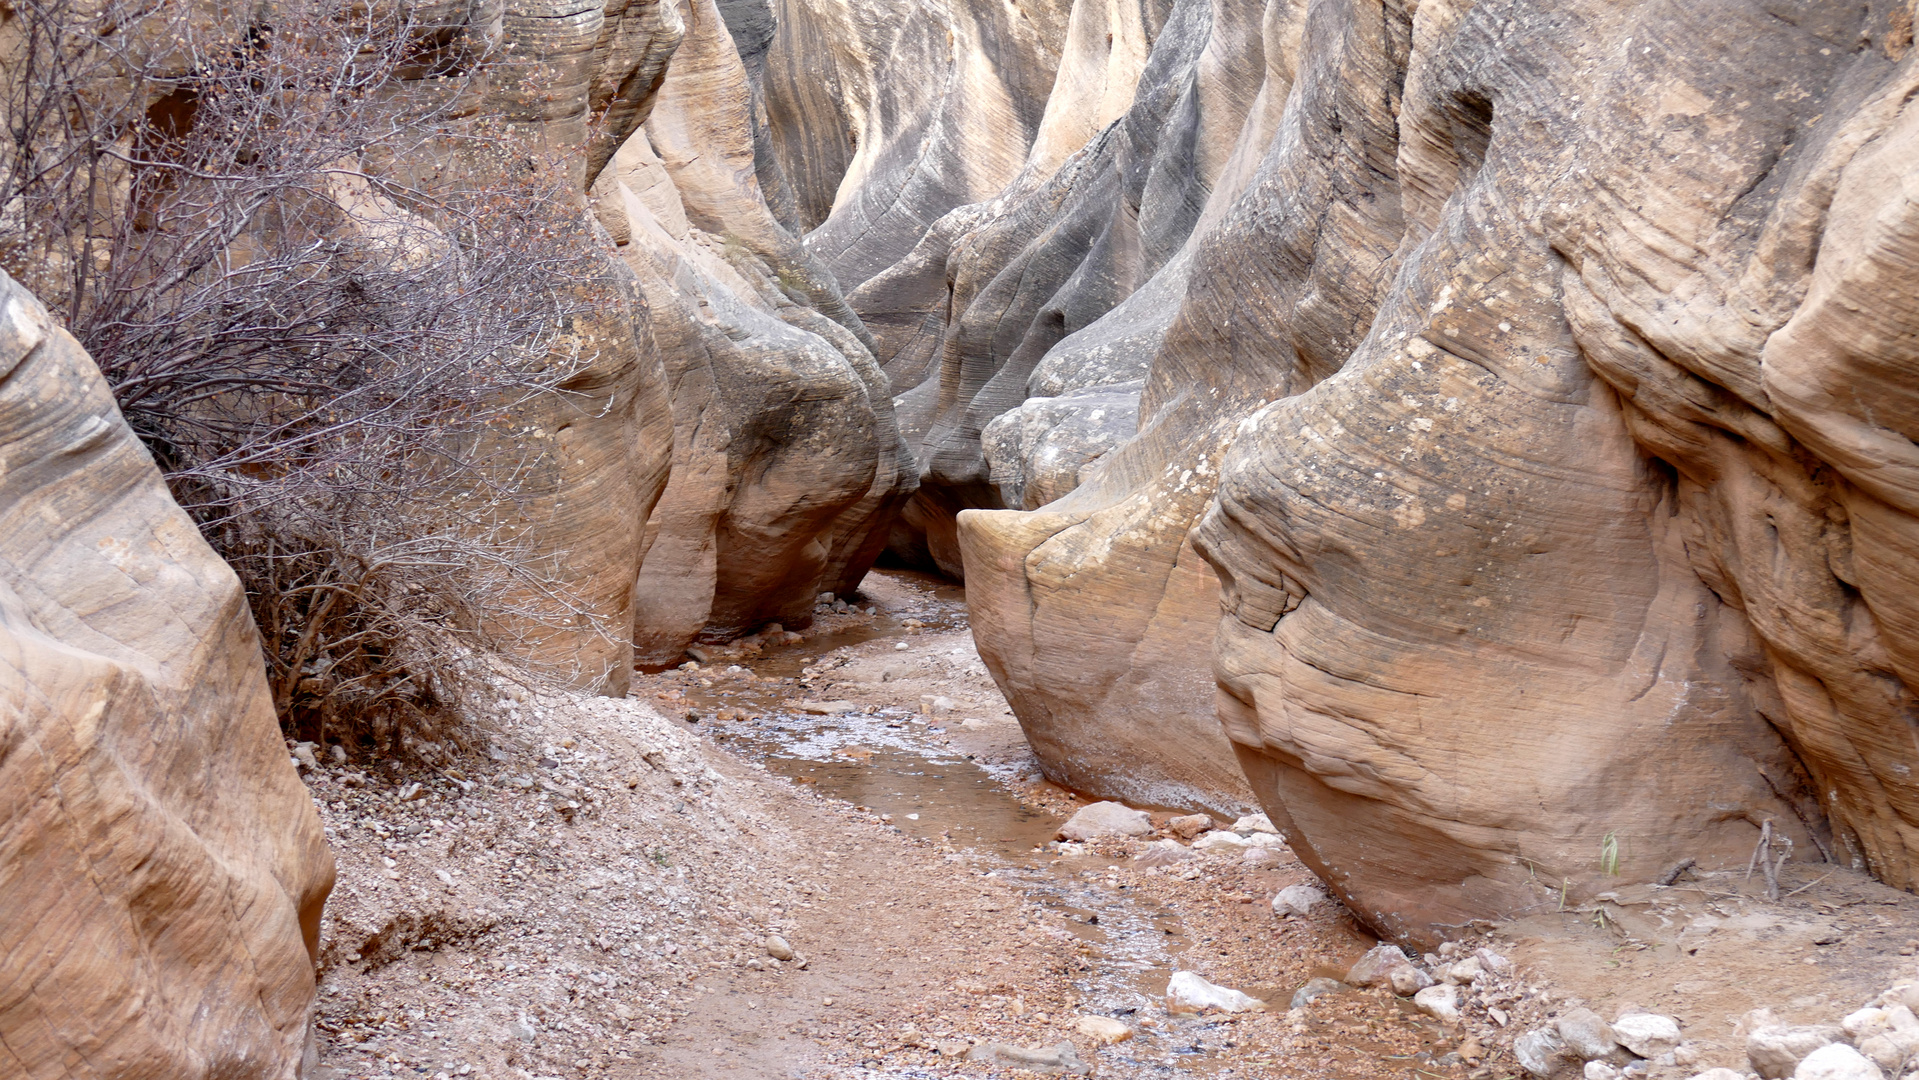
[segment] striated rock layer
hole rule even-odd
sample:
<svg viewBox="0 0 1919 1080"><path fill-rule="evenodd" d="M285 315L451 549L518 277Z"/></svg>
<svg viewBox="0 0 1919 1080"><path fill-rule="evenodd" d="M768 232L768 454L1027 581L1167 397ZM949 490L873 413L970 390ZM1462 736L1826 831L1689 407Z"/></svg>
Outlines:
<svg viewBox="0 0 1919 1080"><path fill-rule="evenodd" d="M1914 266L1911 17L1905 6L1466 3L1273 0L1256 24L1236 31L1224 6L1213 10L1208 50L1241 43L1237 91L1196 112L1236 131L1187 243L1103 317L1050 347L998 402L983 402L985 482L1014 510L957 515L977 637L1051 773L1101 793L1137 795L1187 785L1233 792L1198 726L1175 731L1168 714L1196 712L1209 648L1191 628L1217 580L1222 614L1210 652L1221 720L1254 793L1324 878L1377 930L1414 939L1621 877L1644 880L1682 856L1713 866L1744 863L1765 820L1793 839L1795 858L1850 861L1903 888L1914 885L1915 762L1914 394L1919 391L1919 273ZM1096 426L1138 378L1137 434L1100 442ZM1159 147L1178 139L1194 113L1173 111L1155 132ZM946 382L989 355L976 346L943 363ZM1133 709L1134 685L1162 687L1167 707ZM1130 120L1161 85L1143 78ZM1092 459L1075 477L1060 464L1073 451Z"/></svg>
<svg viewBox="0 0 1919 1080"><path fill-rule="evenodd" d="M291 1078L306 1052L319 922L334 870L314 808L281 743L254 630L238 580L174 503L151 459L121 418L92 360L24 289L0 272L0 891L8 914L0 926L0 1071L9 1077Z"/></svg>

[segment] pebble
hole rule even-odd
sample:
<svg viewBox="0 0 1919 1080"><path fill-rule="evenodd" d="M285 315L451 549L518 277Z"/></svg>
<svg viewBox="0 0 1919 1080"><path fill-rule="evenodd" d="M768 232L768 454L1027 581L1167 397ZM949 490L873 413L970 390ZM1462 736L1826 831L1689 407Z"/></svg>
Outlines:
<svg viewBox="0 0 1919 1080"><path fill-rule="evenodd" d="M1555 1022L1555 1030L1571 1052L1583 1060L1589 1061L1608 1057L1614 1053L1620 1041L1615 1035L1614 1029L1590 1008L1577 1008L1562 1014Z"/></svg>
<svg viewBox="0 0 1919 1080"><path fill-rule="evenodd" d="M778 935L770 935L765 939L764 946L767 954L778 961L787 961L792 960L795 954L789 943L782 937Z"/></svg>
<svg viewBox="0 0 1919 1080"><path fill-rule="evenodd" d="M1801 1060L1792 1075L1793 1080L1886 1080L1879 1066L1851 1047L1842 1043L1832 1043L1814 1050Z"/></svg>
<svg viewBox="0 0 1919 1080"><path fill-rule="evenodd" d="M1263 1002L1240 991L1212 984L1191 971L1179 971L1169 981L1166 994L1168 1012L1177 1013L1196 1013L1211 1009L1232 1013L1265 1009Z"/></svg>
<svg viewBox="0 0 1919 1080"><path fill-rule="evenodd" d="M1612 1025L1612 1031L1618 1042L1640 1058L1654 1058L1675 1051L1681 1042L1680 1025L1674 1017L1660 1014L1636 1012L1617 1017Z"/></svg>
<svg viewBox="0 0 1919 1080"><path fill-rule="evenodd" d="M1310 914L1312 909L1329 901L1329 895L1323 890L1312 885L1296 884L1281 889L1272 899L1271 908L1278 917L1303 916Z"/></svg>
<svg viewBox="0 0 1919 1080"><path fill-rule="evenodd" d="M1207 814L1194 814L1171 818L1166 825L1166 829L1182 839L1190 840L1214 828L1213 820Z"/></svg>
<svg viewBox="0 0 1919 1080"><path fill-rule="evenodd" d="M848 701L817 701L803 700L798 702L796 708L801 712L816 715L836 715L859 711L858 705Z"/></svg>
<svg viewBox="0 0 1919 1080"><path fill-rule="evenodd" d="M1131 1038L1133 1034L1133 1029L1123 1022L1110 1017L1094 1015L1081 1015L1076 1022L1075 1029L1082 1035L1101 1045L1115 1044Z"/></svg>
<svg viewBox="0 0 1919 1080"><path fill-rule="evenodd" d="M1058 837L1071 841L1081 841L1110 836L1142 836L1154 831L1149 815L1143 811L1134 810L1116 802L1105 801L1091 804L1078 811L1059 829Z"/></svg>
<svg viewBox="0 0 1919 1080"><path fill-rule="evenodd" d="M1290 1002L1290 1009L1300 1009L1305 1007L1318 997L1339 992L1348 989L1347 985L1337 980L1324 977L1318 977L1310 980L1296 991Z"/></svg>
<svg viewBox="0 0 1919 1080"><path fill-rule="evenodd" d="M1447 1024L1455 1023L1460 1019L1459 992L1455 985L1434 985L1417 991L1413 996L1414 1005L1423 1012Z"/></svg>
<svg viewBox="0 0 1919 1080"><path fill-rule="evenodd" d="M1264 813L1242 816L1234 822L1233 831L1240 833L1256 833L1273 835L1277 836L1280 832L1272 823L1268 815Z"/></svg>
<svg viewBox="0 0 1919 1080"><path fill-rule="evenodd" d="M1203 851L1222 850L1243 851L1250 846L1248 841L1232 832L1220 831L1212 831L1202 836L1192 845L1194 849Z"/></svg>

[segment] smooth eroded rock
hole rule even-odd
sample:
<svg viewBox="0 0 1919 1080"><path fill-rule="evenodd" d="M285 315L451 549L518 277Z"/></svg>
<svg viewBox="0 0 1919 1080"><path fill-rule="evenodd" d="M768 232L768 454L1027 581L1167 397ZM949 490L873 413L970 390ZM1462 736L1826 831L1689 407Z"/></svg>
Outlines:
<svg viewBox="0 0 1919 1080"><path fill-rule="evenodd" d="M173 500L150 456L122 419L93 361L31 295L0 271L0 739L0 889L8 914L0 923L0 984L9 992L0 1016L0 1071L23 1078L210 1077L275 1080L295 1074L307 1045L322 908L335 874L319 821L278 730L254 627L239 582Z"/></svg>

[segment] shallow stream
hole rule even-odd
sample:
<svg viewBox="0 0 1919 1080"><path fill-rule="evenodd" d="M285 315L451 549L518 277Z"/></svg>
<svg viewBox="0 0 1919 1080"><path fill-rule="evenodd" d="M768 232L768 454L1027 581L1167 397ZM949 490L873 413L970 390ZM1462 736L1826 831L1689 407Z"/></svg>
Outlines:
<svg viewBox="0 0 1919 1080"><path fill-rule="evenodd" d="M1076 984L1084 1011L1117 1017L1135 1026L1135 1036L1102 1054L1101 1075L1131 1077L1210 1074L1218 1066L1214 1052L1232 1038L1232 1026L1201 1018L1168 1017L1162 1006L1165 987L1190 939L1180 915L1108 876L1109 861L1098 855L1063 854L1051 843L1061 819L1021 802L987 769L939 742L942 722L895 707L827 716L796 713L782 706L791 690L771 681L763 688L736 684L688 693L688 703L704 713L734 710L762 718L757 723L740 717L707 725L718 743L770 770L881 816L906 833L989 854L1000 864L990 872L1016 885L1086 943L1092 970ZM922 610L882 612L869 623L838 634L823 634L803 644L769 647L749 664L761 678L793 676L836 649L909 634L908 617L933 630L963 629L967 622L962 589L921 576L905 574L927 598ZM1291 993L1288 987L1247 987L1249 991L1270 998Z"/></svg>

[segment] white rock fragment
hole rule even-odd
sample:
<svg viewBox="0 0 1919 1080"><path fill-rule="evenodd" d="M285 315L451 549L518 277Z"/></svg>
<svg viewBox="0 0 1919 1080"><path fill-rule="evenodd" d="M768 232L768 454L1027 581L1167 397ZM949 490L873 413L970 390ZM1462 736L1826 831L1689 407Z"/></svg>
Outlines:
<svg viewBox="0 0 1919 1080"><path fill-rule="evenodd" d="M1166 993L1167 1009L1174 1013L1197 1013L1212 1009L1231 1013L1262 1010L1266 1006L1260 1000L1237 990L1218 986L1189 971L1179 971L1170 978Z"/></svg>
<svg viewBox="0 0 1919 1080"><path fill-rule="evenodd" d="M1174 865L1192 860L1194 856L1190 850L1176 840L1170 838L1149 842L1133 858L1133 862L1137 865L1148 868Z"/></svg>
<svg viewBox="0 0 1919 1080"><path fill-rule="evenodd" d="M1317 906L1327 903L1330 898L1324 890L1311 885L1295 884L1281 889L1271 901L1272 910L1278 917L1306 916Z"/></svg>
<svg viewBox="0 0 1919 1080"><path fill-rule="evenodd" d="M778 935L770 935L765 939L764 946L767 954L778 961L787 961L792 960L795 954L789 943L782 937Z"/></svg>
<svg viewBox="0 0 1919 1080"><path fill-rule="evenodd" d="M1412 966L1404 953L1395 945L1381 944L1368 951L1350 969L1344 981L1351 985L1364 987L1391 985L1393 972L1399 968Z"/></svg>
<svg viewBox="0 0 1919 1080"><path fill-rule="evenodd" d="M1666 1015L1640 1012L1619 1016L1612 1025L1612 1030L1619 1043L1641 1058L1655 1058L1675 1050L1681 1042L1680 1026L1675 1018Z"/></svg>
<svg viewBox="0 0 1919 1080"><path fill-rule="evenodd" d="M1458 987L1451 985L1434 985L1418 991L1412 996L1415 1006L1423 1012L1447 1024L1455 1023L1460 1019L1459 995Z"/></svg>
<svg viewBox="0 0 1919 1080"><path fill-rule="evenodd" d="M1243 851L1250 846L1248 841L1235 833L1226 831L1213 831L1205 834L1192 844L1193 850L1206 851L1224 850L1229 851Z"/></svg>
<svg viewBox="0 0 1919 1080"><path fill-rule="evenodd" d="M1878 1066L1850 1046L1840 1043L1831 1043L1812 1051L1798 1065L1792 1075L1793 1080L1885 1080L1884 1074Z"/></svg>
<svg viewBox="0 0 1919 1080"><path fill-rule="evenodd" d="M1538 1028L1526 1032L1515 1039L1513 1047L1515 1058L1524 1070L1531 1075L1543 1078L1552 1076L1568 1050L1553 1029Z"/></svg>
<svg viewBox="0 0 1919 1080"><path fill-rule="evenodd" d="M1146 812L1129 808L1120 803L1107 801L1091 804L1078 811L1059 829L1058 836L1067 841L1081 841L1110 836L1142 836L1154 831L1149 816Z"/></svg>
<svg viewBox="0 0 1919 1080"><path fill-rule="evenodd" d="M1242 816L1234 822L1233 831L1242 834L1263 834L1275 836L1279 836L1279 831L1272 823L1268 815L1263 813Z"/></svg>

